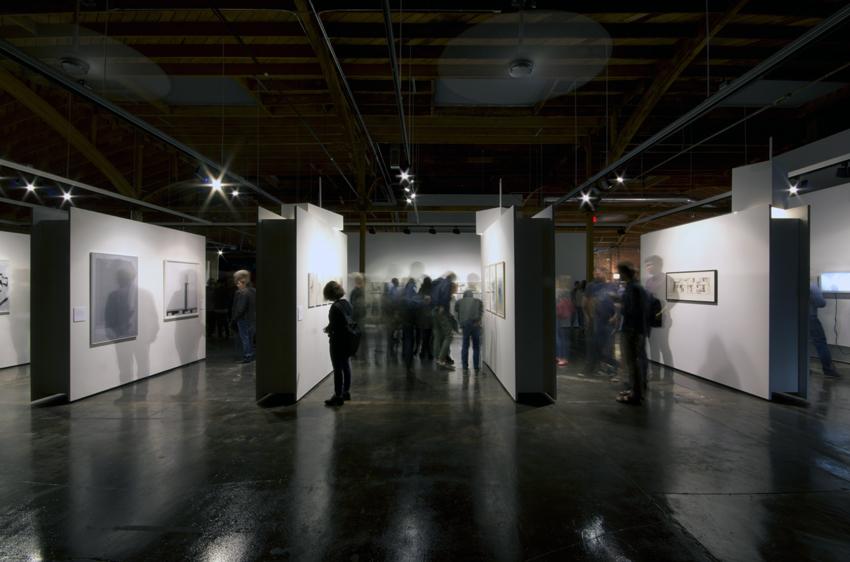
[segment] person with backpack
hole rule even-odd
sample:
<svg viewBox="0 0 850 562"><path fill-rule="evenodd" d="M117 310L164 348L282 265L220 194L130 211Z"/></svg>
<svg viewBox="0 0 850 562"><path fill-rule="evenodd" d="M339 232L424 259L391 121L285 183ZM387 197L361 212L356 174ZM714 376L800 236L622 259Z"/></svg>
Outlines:
<svg viewBox="0 0 850 562"><path fill-rule="evenodd" d="M650 328L649 295L636 279L636 269L628 262L621 262L617 267L622 280L625 284L622 299L622 308L621 343L623 357L629 372L630 384L630 389L623 392L617 397L617 401L624 404L638 405L642 403L646 385L646 338Z"/></svg>
<svg viewBox="0 0 850 562"><path fill-rule="evenodd" d="M336 281L329 281L323 289L323 295L325 299L332 302L328 315L329 321L328 325L324 330L329 336L330 357L333 368L334 380L334 395L324 402L328 406L339 407L346 401L350 400L351 370L349 358L356 353L359 344L360 334L359 328L353 318L353 309L350 303L344 299L345 291Z"/></svg>
<svg viewBox="0 0 850 562"><path fill-rule="evenodd" d="M433 348L437 366L443 369L453 371L454 367L447 361L454 331L451 310L452 291L456 278L454 273L450 272L435 281L432 286L431 300L433 307Z"/></svg>

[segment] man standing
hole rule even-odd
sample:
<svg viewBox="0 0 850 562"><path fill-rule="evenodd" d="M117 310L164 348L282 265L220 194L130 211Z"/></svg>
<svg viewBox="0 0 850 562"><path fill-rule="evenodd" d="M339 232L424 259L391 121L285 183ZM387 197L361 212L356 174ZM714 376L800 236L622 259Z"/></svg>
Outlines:
<svg viewBox="0 0 850 562"><path fill-rule="evenodd" d="M462 351L461 355L463 371L469 371L468 366L469 344L471 339L473 349L473 365L476 375L480 369L480 340L481 322L483 315L483 304L481 300L474 297L473 290L467 289L464 293L462 299L456 302L455 309L462 332Z"/></svg>
<svg viewBox="0 0 850 562"><path fill-rule="evenodd" d="M447 360L453 335L453 325L451 315L451 309L452 287L456 278L454 273L449 272L443 277L438 279L433 283L432 292L433 317L434 321L433 326L434 348L436 363L439 367L448 370L454 370L454 368Z"/></svg>
<svg viewBox="0 0 850 562"><path fill-rule="evenodd" d="M810 287L809 316L809 328L810 338L816 349L822 366L823 375L830 377L837 377L839 374L833 364L830 351L827 343L825 333L818 317L818 309L826 307L826 302L819 287L814 283Z"/></svg>
<svg viewBox="0 0 850 562"><path fill-rule="evenodd" d="M237 289L233 303L233 312L231 322L238 330L242 346L242 363L250 363L255 359L254 348L254 339L256 328L256 290L251 286L250 273L246 270L240 270L233 274Z"/></svg>
<svg viewBox="0 0 850 562"><path fill-rule="evenodd" d="M622 352L629 373L631 389L620 394L617 399L620 403L635 405L641 405L643 398L646 374L645 370L646 336L649 331L649 299L647 293L636 279L636 271L630 262L621 262L617 268L622 280L625 284L622 300Z"/></svg>

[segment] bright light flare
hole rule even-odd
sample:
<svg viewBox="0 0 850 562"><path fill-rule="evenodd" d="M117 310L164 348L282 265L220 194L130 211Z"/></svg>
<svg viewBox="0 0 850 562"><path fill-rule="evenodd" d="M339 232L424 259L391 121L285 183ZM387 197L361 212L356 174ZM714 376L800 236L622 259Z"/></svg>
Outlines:
<svg viewBox="0 0 850 562"><path fill-rule="evenodd" d="M623 184L625 180L625 178L621 175L617 175L616 178L616 182L619 184Z"/></svg>
<svg viewBox="0 0 850 562"><path fill-rule="evenodd" d="M798 195L799 187L798 189L798 184L791 184L789 188L789 194L793 196Z"/></svg>
<svg viewBox="0 0 850 562"><path fill-rule="evenodd" d="M212 189L216 191L220 191L222 188L222 182L221 178L211 178L211 185Z"/></svg>

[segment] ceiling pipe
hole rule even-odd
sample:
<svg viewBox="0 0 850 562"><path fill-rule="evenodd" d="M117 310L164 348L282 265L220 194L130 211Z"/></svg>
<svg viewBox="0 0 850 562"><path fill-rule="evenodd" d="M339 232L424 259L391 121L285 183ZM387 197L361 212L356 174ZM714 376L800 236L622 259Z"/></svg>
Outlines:
<svg viewBox="0 0 850 562"><path fill-rule="evenodd" d="M683 204L696 202L694 198L684 197L615 197L603 195L599 197L599 203L622 203L626 204L635 203L681 203ZM543 199L545 203L552 203L560 199L556 197L547 197ZM581 201L581 197L573 197L566 202L577 202Z"/></svg>
<svg viewBox="0 0 850 562"><path fill-rule="evenodd" d="M398 108L401 134L408 165L412 165L412 161L409 137L404 112L398 59L395 49L395 44L389 0L384 0L383 5L383 11L385 24L393 78L395 89L395 95Z"/></svg>
<svg viewBox="0 0 850 562"><path fill-rule="evenodd" d="M5 167L16 170L22 173L50 180L60 184L79 188L83 190L138 206L179 217L202 225L214 225L211 221L176 211L114 192L40 170L3 159L0 159L0 167ZM23 205L32 207L44 205L23 204L25 202L18 202ZM0 201L7 202L16 200L1 199Z"/></svg>
<svg viewBox="0 0 850 562"><path fill-rule="evenodd" d="M607 177L624 167L626 163L669 136L679 131L761 76L773 69L788 58L824 35L834 30L850 17L850 4L848 4L789 44L784 47L692 109L632 150L559 198L552 205L557 206L568 201L577 194L590 188L598 181Z"/></svg>
<svg viewBox="0 0 850 562"><path fill-rule="evenodd" d="M5 40L0 39L0 54L28 69L37 72L61 87L84 98L105 110L117 116L154 137L164 143L171 146L212 170L218 170L225 177L229 178L233 181L278 204L283 204L282 201L240 175L226 169L224 165L216 162L192 148L157 128L74 81L52 67L22 51Z"/></svg>
<svg viewBox="0 0 850 562"><path fill-rule="evenodd" d="M656 220L668 216L682 212L699 207L706 206L719 201L733 197L732 196L732 190L724 193L701 200L682 206L657 213L648 217L637 219L625 226L629 229L635 226Z"/></svg>
<svg viewBox="0 0 850 562"><path fill-rule="evenodd" d="M366 126L365 121L360 111L340 62L336 54L329 36L324 26L320 16L311 0L307 0L307 3L320 31L326 47L336 68L348 100L362 129L371 150L376 161L376 164L385 182L385 189L388 197L393 204L397 201L391 188L392 182L385 162L379 148L372 138Z"/></svg>

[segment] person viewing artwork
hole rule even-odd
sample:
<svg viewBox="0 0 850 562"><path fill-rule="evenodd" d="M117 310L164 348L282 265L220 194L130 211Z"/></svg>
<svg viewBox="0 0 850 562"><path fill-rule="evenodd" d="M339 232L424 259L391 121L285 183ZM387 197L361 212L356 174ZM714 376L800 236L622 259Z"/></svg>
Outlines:
<svg viewBox="0 0 850 562"><path fill-rule="evenodd" d="M469 372L469 345L471 340L473 349L473 367L476 374L480 372L480 341L481 323L483 315L483 302L475 297L472 289L467 289L464 293L462 298L455 303L455 309L462 332L462 344L461 357L463 372Z"/></svg>
<svg viewBox="0 0 850 562"><path fill-rule="evenodd" d="M431 277L425 276L421 284L419 291L419 306L417 310L417 328L419 335L419 355L420 359L434 360L432 339L433 315L433 305L431 300L432 284Z"/></svg>
<svg viewBox="0 0 850 562"><path fill-rule="evenodd" d="M809 312L808 322L810 338L818 354L822 368L823 374L828 377L838 377L839 374L834 365L823 328L818 316L818 309L826 307L826 302L822 294L821 289L815 284L811 284L810 289Z"/></svg>
<svg viewBox="0 0 850 562"><path fill-rule="evenodd" d="M250 277L250 272L246 270L240 270L234 273L234 280L237 290L234 296L231 324L235 325L238 331L242 348L242 363L250 363L255 359L254 340L256 329L256 290L251 286Z"/></svg>
<svg viewBox="0 0 850 562"><path fill-rule="evenodd" d="M325 299L332 302L328 316L329 323L324 330L329 336L329 350L334 376L334 393L332 397L325 401L326 406L341 407L344 402L350 400L351 375L350 356L354 354L359 343L359 328L353 318L353 306L344 298L345 292L338 282L330 281L323 287L323 295Z"/></svg>
<svg viewBox="0 0 850 562"><path fill-rule="evenodd" d="M636 270L629 261L618 264L617 268L622 280L625 284L622 299L622 312L621 341L623 357L629 373L630 383L630 389L622 392L617 398L617 402L633 405L638 405L642 404L646 383L645 361L646 347L646 337L649 332L649 295L636 279Z"/></svg>

